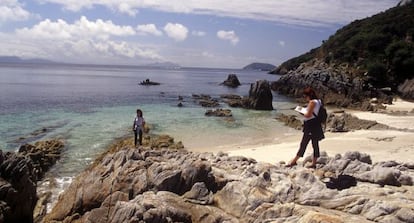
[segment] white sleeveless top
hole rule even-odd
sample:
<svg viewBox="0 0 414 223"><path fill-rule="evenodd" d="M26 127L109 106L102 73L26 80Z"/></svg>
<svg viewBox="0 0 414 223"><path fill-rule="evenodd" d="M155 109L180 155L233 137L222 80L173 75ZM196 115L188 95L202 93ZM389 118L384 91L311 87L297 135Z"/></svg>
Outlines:
<svg viewBox="0 0 414 223"><path fill-rule="evenodd" d="M142 126L145 121L143 117L138 117L136 116L134 120L134 128L135 132L137 130L143 130L142 127L144 126Z"/></svg>
<svg viewBox="0 0 414 223"><path fill-rule="evenodd" d="M314 109L314 110L311 117L307 118L305 116L304 121L307 121L312 119L316 117L315 116L314 114L318 114L319 110L320 110L321 104L322 103L321 100L317 99L313 99L312 102L313 100L315 104ZM309 106L309 105L308 103L307 110Z"/></svg>

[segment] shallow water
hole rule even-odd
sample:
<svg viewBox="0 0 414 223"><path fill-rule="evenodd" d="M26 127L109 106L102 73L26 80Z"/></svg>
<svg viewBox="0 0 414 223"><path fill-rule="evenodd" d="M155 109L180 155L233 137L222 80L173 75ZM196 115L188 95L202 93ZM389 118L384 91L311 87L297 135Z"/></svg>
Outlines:
<svg viewBox="0 0 414 223"><path fill-rule="evenodd" d="M62 158L52 170L52 174L58 179L56 183L62 188L70 182L70 178L80 172L98 156L114 139L131 133L132 123L137 107L143 110L145 120L154 127L152 134L169 134L177 141L182 141L187 149L198 151L215 151L237 145L253 145L263 142L272 142L282 139L284 134L288 134L291 130L274 119L277 113L284 109L290 109L293 105L289 98L274 94L273 104L275 111L259 111L231 108L235 122L228 122L216 117L206 117L204 114L207 109L195 104L191 94L208 94L215 98L222 94L248 95L250 84L260 79L273 81L280 77L259 71L187 68L171 70L134 67L65 65L26 65L0 64L0 149L14 152L21 144L43 139L58 137L64 139L66 146ZM235 89L219 85L231 73L235 73L243 85ZM137 84L147 78L162 83L158 86L141 86ZM184 98L184 107L177 107L179 95ZM224 103L220 107L228 107Z"/></svg>

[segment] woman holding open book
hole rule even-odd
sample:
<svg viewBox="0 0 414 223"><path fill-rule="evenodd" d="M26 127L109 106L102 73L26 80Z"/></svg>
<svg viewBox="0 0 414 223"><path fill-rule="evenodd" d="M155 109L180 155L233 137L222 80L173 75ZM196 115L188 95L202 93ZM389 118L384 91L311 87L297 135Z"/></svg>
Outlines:
<svg viewBox="0 0 414 223"><path fill-rule="evenodd" d="M303 135L298 152L294 159L286 166L291 167L297 165L297 160L304 155L307 146L310 140L312 142L313 150L313 157L311 166L308 167L312 168L316 168L316 162L319 156L320 156L319 151L319 141L323 139L324 135L321 123L317 118L317 115L323 103L317 97L315 92L312 88L308 87L303 90L303 95L308 102L307 108L297 107L295 110L304 115Z"/></svg>

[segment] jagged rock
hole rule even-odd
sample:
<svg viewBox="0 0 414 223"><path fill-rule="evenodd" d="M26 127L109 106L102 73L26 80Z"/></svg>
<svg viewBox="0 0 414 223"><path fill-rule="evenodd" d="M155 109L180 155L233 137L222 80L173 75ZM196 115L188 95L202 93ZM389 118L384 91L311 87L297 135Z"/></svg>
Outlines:
<svg viewBox="0 0 414 223"><path fill-rule="evenodd" d="M0 149L0 222L33 222L33 211L37 201L36 190L36 175L34 174L34 170L30 160L17 154L8 152L4 153Z"/></svg>
<svg viewBox="0 0 414 223"><path fill-rule="evenodd" d="M377 167L369 171L359 174L358 177L359 180L373 183L381 185L386 185L401 186L401 182L399 180L400 175L401 177L401 172L398 170L394 169Z"/></svg>
<svg viewBox="0 0 414 223"><path fill-rule="evenodd" d="M230 95L221 95L220 97L224 99L225 103L226 103L231 107L235 107L248 108L248 104L249 102L248 97L242 97L238 95L234 95L228 94Z"/></svg>
<svg viewBox="0 0 414 223"><path fill-rule="evenodd" d="M237 74L229 74L226 80L222 83L220 84L230 87L235 88L241 85L239 80L236 75Z"/></svg>
<svg viewBox="0 0 414 223"><path fill-rule="evenodd" d="M269 81L264 80L260 80L251 84L248 97L243 97L232 95L222 95L221 97L227 100L224 101L230 106L233 107L240 107L248 109L263 110L273 110L273 104L272 106L273 96L270 87Z"/></svg>
<svg viewBox="0 0 414 223"><path fill-rule="evenodd" d="M52 166L60 159L60 155L64 146L63 141L56 139L51 139L49 140L39 141L33 144L24 144L19 148L18 153L30 159L37 175L37 179L40 180L49 169Z"/></svg>
<svg viewBox="0 0 414 223"><path fill-rule="evenodd" d="M243 98L239 95L230 94L226 94L224 95L220 95L221 98L232 100L239 100Z"/></svg>
<svg viewBox="0 0 414 223"><path fill-rule="evenodd" d="M408 79L402 84L398 87L398 91L401 95L403 98L410 99L414 99L414 78L409 80Z"/></svg>
<svg viewBox="0 0 414 223"><path fill-rule="evenodd" d="M196 95L194 93L192 97L203 107L215 107L219 106L219 103L217 99L213 99L211 96L207 95Z"/></svg>
<svg viewBox="0 0 414 223"><path fill-rule="evenodd" d="M202 107L215 107L219 106L219 104L217 100L212 99L210 100L200 100L199 103Z"/></svg>
<svg viewBox="0 0 414 223"><path fill-rule="evenodd" d="M195 153L184 150L177 150L140 148L140 150L124 148L112 154L108 153L101 161L77 177L70 186L60 197L56 205L45 221L83 222L264 222L411 222L414 211L414 188L403 186L399 187L393 186L379 187L385 184L394 184L398 181L402 185L400 178L390 179L381 177L363 178L364 174L370 176L373 170L380 172L393 172L393 176L403 176L412 179L414 172L404 164L394 163L370 164L368 155L356 152L330 157L323 153L325 161L318 162L318 170L312 170L299 166L289 169L282 166L263 163L241 156L231 157L224 153ZM346 174L356 180L356 185L342 185L334 189L327 188L325 181L328 175L337 179Z"/></svg>
<svg viewBox="0 0 414 223"><path fill-rule="evenodd" d="M190 191L186 192L183 196L186 200L186 201L197 204L204 204L202 205L208 204L212 204L213 200L213 195L212 191L209 191L204 182L199 182L194 184Z"/></svg>
<svg viewBox="0 0 414 223"><path fill-rule="evenodd" d="M368 129L374 129L378 130L383 129L388 129L389 127L385 125L378 123L375 121L366 120L360 119L350 114L344 112L338 113L330 112L328 116L325 130L331 132L346 132L355 130ZM279 114L277 117L278 120L282 122L286 125L293 128L298 130L302 129L303 121L299 119L296 115L291 115Z"/></svg>
<svg viewBox="0 0 414 223"><path fill-rule="evenodd" d="M265 80L260 80L251 85L249 92L249 108L255 109L258 110L273 110L272 100L273 102L273 96L271 91L269 82Z"/></svg>
<svg viewBox="0 0 414 223"><path fill-rule="evenodd" d="M303 128L303 122L296 117L295 115L291 115L279 114L276 119L282 122L286 125L292 128L299 130Z"/></svg>
<svg viewBox="0 0 414 223"><path fill-rule="evenodd" d="M210 116L225 117L232 117L232 113L230 109L216 109L214 110L207 110L205 114L206 116Z"/></svg>
<svg viewBox="0 0 414 223"><path fill-rule="evenodd" d="M143 145L149 146L152 148L169 148L180 149L184 148L184 146L181 141L177 142L176 142L173 140L175 139L168 135L146 135L145 137L144 135Z"/></svg>
<svg viewBox="0 0 414 223"><path fill-rule="evenodd" d="M356 160L361 162L363 163L372 164L372 161L369 155L364 153L357 152L353 151L355 152L346 152L343 157L345 159L351 160L352 161Z"/></svg>
<svg viewBox="0 0 414 223"><path fill-rule="evenodd" d="M303 88L310 86L316 90L319 98L323 99L324 103L328 105L331 104L341 107L351 107L364 110L369 109L373 109L371 104L366 104L371 98L376 97L380 103L389 101L389 95L380 89L369 88L368 77L363 76L355 78L348 66L341 64L328 64L318 59L313 59L302 64L297 68L280 77L278 81L272 83L272 89L286 95L302 98ZM370 106L363 106L364 104Z"/></svg>

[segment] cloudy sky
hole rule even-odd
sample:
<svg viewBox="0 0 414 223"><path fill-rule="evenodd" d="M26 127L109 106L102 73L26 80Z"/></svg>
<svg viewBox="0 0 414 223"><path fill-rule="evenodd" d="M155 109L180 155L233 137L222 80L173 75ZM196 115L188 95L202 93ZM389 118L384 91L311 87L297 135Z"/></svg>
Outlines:
<svg viewBox="0 0 414 223"><path fill-rule="evenodd" d="M365 18L397 5L398 0L81 0L0 0L0 55L18 56L24 58L41 58L70 63L121 64L139 65L167 61L176 63L182 66L229 68L240 68L252 62L263 62L278 65L288 59L308 51L318 46L338 29L356 19Z"/></svg>

